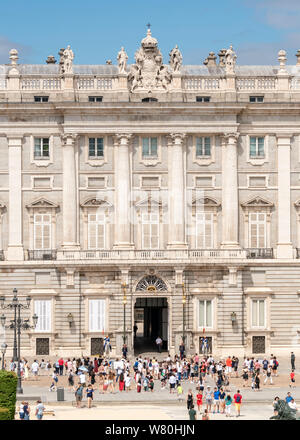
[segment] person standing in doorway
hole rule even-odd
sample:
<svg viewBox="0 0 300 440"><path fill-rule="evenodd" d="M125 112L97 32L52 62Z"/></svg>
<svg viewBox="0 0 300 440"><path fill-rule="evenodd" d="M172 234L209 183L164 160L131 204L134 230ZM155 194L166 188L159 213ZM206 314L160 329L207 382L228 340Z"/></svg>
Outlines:
<svg viewBox="0 0 300 440"><path fill-rule="evenodd" d="M163 342L161 338L160 337L159 335L156 340L156 344L158 349L158 352L161 353L162 345Z"/></svg>
<svg viewBox="0 0 300 440"><path fill-rule="evenodd" d="M137 333L138 327L136 322L135 321L133 329L134 333L134 338L138 337L137 336Z"/></svg>

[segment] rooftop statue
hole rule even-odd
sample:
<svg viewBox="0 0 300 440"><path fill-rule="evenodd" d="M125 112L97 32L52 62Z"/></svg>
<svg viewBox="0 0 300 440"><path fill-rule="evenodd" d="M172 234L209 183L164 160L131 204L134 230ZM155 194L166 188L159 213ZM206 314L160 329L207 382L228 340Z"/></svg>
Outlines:
<svg viewBox="0 0 300 440"><path fill-rule="evenodd" d="M121 49L118 54L117 56L119 71L120 74L126 74L126 70L128 57L126 51L125 53L124 47L121 47Z"/></svg>
<svg viewBox="0 0 300 440"><path fill-rule="evenodd" d="M169 54L170 58L170 65L173 72L177 72L180 70L182 63L182 55L179 49L178 50L178 45L176 45Z"/></svg>
<svg viewBox="0 0 300 440"><path fill-rule="evenodd" d="M146 37L142 40L140 48L135 52L135 64L131 66L130 72L128 78L130 90L132 92L138 89L149 92L155 89L167 89L171 79L171 75L169 72L167 67L163 65L163 60L162 55L157 45L157 41L151 34L151 30L148 29Z"/></svg>
<svg viewBox="0 0 300 440"><path fill-rule="evenodd" d="M74 54L70 47L70 45L68 45L67 48L60 52L61 57L60 62L61 69L61 73L72 74L73 72L73 64Z"/></svg>
<svg viewBox="0 0 300 440"><path fill-rule="evenodd" d="M233 51L232 44L229 49L226 51L224 59L225 65L225 70L227 74L233 74L235 73L235 69L236 59L237 58L236 53Z"/></svg>

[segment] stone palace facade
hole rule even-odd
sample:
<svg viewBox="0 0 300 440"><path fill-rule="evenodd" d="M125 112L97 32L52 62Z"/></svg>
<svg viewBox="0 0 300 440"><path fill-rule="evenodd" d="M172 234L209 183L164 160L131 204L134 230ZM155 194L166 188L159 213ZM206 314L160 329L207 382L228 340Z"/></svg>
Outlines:
<svg viewBox="0 0 300 440"><path fill-rule="evenodd" d="M209 339L209 351L216 355L261 355L297 352L300 338L300 51L295 65L286 65L286 53L282 49L278 54L279 64L274 66L239 66L232 48L219 50L218 58L211 52L203 65L183 65L181 53L177 46L171 51L169 63L164 65L157 41L148 31L135 55L135 64L127 65L128 56L122 47L115 65L75 65L72 48L61 49L59 63L50 55L44 65L18 64L18 51L10 50L10 64L0 66L0 292L8 304L16 287L19 299L32 298L30 309L22 312L25 319L38 314L37 328L22 332L22 355L92 355L101 352L104 336L109 335L113 354L120 354L124 335L131 354L136 343L153 342L159 334L167 350L174 355L184 336L187 351L200 352L203 334ZM13 331L0 327L1 337L8 345L8 356L12 351ZM14 317L3 309L8 321ZM132 333L136 322L137 338Z"/></svg>

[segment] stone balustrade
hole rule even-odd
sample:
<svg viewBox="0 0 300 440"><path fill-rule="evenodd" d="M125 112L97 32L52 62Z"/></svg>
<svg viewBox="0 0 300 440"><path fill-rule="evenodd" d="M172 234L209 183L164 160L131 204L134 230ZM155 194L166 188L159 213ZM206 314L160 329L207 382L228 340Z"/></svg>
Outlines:
<svg viewBox="0 0 300 440"><path fill-rule="evenodd" d="M147 260L179 260L183 259L196 261L200 259L202 260L209 259L246 258L246 251L242 249L208 249L190 250L186 249L158 250L127 250L120 249L116 250L91 250L57 251L57 260L124 260L122 261L131 260L136 260L140 261Z"/></svg>

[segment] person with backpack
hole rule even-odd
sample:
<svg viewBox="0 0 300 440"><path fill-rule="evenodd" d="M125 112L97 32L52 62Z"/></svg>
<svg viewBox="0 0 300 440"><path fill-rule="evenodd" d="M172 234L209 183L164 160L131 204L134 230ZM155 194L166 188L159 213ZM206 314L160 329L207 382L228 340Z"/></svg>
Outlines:
<svg viewBox="0 0 300 440"><path fill-rule="evenodd" d="M242 400L242 395L240 393L240 389L239 391L238 389L236 394L234 394L234 401L237 414L236 417L239 417L240 415L240 411Z"/></svg>
<svg viewBox="0 0 300 440"><path fill-rule="evenodd" d="M75 390L76 406L77 408L81 408L81 404L83 393L83 385L80 383L79 382L77 389Z"/></svg>

